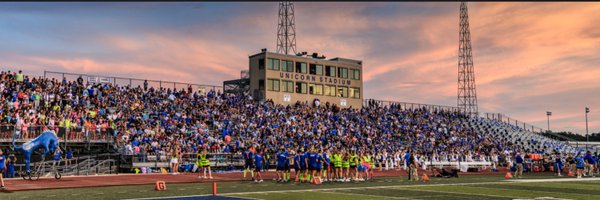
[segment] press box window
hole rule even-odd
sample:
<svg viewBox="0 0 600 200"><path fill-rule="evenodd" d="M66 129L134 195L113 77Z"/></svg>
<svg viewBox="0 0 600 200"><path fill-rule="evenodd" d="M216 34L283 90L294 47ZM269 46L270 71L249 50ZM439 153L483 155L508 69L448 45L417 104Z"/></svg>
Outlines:
<svg viewBox="0 0 600 200"><path fill-rule="evenodd" d="M289 72L294 72L294 62L290 61L286 61L282 60L281 63L281 65L282 71Z"/></svg>
<svg viewBox="0 0 600 200"><path fill-rule="evenodd" d="M323 74L323 65L316 65L316 69L317 75L318 75L322 76Z"/></svg>
<svg viewBox="0 0 600 200"><path fill-rule="evenodd" d="M323 85L319 84L316 84L315 87L315 94L318 95L323 95Z"/></svg>
<svg viewBox="0 0 600 200"><path fill-rule="evenodd" d="M338 67L338 78L348 78L348 69L346 68L342 68Z"/></svg>
<svg viewBox="0 0 600 200"><path fill-rule="evenodd" d="M350 77L350 79L355 80L359 80L360 78L360 70L354 69L350 69L349 68L348 73Z"/></svg>
<svg viewBox="0 0 600 200"><path fill-rule="evenodd" d="M323 66L321 65L314 64L310 64L309 67L309 74L314 75L323 75Z"/></svg>
<svg viewBox="0 0 600 200"><path fill-rule="evenodd" d="M308 72L310 74L314 75L318 75L323 76L323 65L311 64L310 65Z"/></svg>
<svg viewBox="0 0 600 200"><path fill-rule="evenodd" d="M325 71L325 75L328 76L332 77L336 77L336 67L332 66L326 66Z"/></svg>
<svg viewBox="0 0 600 200"><path fill-rule="evenodd" d="M335 86L331 85L324 85L324 95L327 96L335 96L335 90L336 90Z"/></svg>
<svg viewBox="0 0 600 200"><path fill-rule="evenodd" d="M359 99L360 97L360 89L358 88L350 88L350 98L355 98Z"/></svg>
<svg viewBox="0 0 600 200"><path fill-rule="evenodd" d="M276 59L269 59L271 58L267 59L267 69L271 70L275 70L279 71L280 69L280 60Z"/></svg>
<svg viewBox="0 0 600 200"><path fill-rule="evenodd" d="M323 85L318 84L314 84L310 83L309 85L308 83L308 88L309 94L316 95L323 95Z"/></svg>
<svg viewBox="0 0 600 200"><path fill-rule="evenodd" d="M348 96L348 87L338 87L337 92L338 90L338 97L340 97L347 98Z"/></svg>
<svg viewBox="0 0 600 200"><path fill-rule="evenodd" d="M307 84L302 82L296 82L296 93L306 94L307 92Z"/></svg>
<svg viewBox="0 0 600 200"><path fill-rule="evenodd" d="M307 72L307 64L305 63L296 62L296 68L295 72L297 73L301 73L306 74Z"/></svg>
<svg viewBox="0 0 600 200"><path fill-rule="evenodd" d="M284 92L288 92L293 93L294 91L294 82L292 81L282 81L282 91Z"/></svg>
<svg viewBox="0 0 600 200"><path fill-rule="evenodd" d="M360 70L349 69L350 80L351 79L356 80L360 80Z"/></svg>
<svg viewBox="0 0 600 200"><path fill-rule="evenodd" d="M280 81L276 79L268 79L267 82L267 90L270 91L279 91L280 89Z"/></svg>

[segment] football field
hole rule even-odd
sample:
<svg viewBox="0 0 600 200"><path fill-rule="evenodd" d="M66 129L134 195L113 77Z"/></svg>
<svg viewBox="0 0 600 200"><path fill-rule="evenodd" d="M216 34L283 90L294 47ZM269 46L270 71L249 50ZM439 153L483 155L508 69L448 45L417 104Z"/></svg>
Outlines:
<svg viewBox="0 0 600 200"><path fill-rule="evenodd" d="M2 199L99 199L259 199L282 199L286 200L299 199L317 200L322 199L362 200L369 199L600 199L600 178L588 178L578 179L545 175L531 175L524 178L507 180L498 175L466 175L459 178L441 178L431 177L430 182L413 182L406 180L406 177L395 177L377 178L371 181L354 183L325 183L321 185L282 183L277 183L273 181L266 181L260 184L247 181L218 182L218 198L211 196L212 186L211 182L197 183L171 184L167 183L167 191L153 191L153 185L141 185L98 187L44 190L21 191L0 193Z"/></svg>

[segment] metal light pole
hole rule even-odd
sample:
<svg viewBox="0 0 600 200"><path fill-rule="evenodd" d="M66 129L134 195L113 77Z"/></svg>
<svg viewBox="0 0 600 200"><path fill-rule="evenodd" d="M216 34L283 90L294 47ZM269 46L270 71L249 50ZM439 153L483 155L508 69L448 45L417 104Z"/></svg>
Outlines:
<svg viewBox="0 0 600 200"><path fill-rule="evenodd" d="M588 125L588 114L590 111L588 107L586 107L585 110L586 126L586 142L587 140L586 147L586 152L588 149L589 140Z"/></svg>
<svg viewBox="0 0 600 200"><path fill-rule="evenodd" d="M550 132L549 123L550 125L549 121L549 117L553 114L551 113L553 112L547 111L547 115L548 123L547 122L548 126L548 130L547 128L548 132Z"/></svg>

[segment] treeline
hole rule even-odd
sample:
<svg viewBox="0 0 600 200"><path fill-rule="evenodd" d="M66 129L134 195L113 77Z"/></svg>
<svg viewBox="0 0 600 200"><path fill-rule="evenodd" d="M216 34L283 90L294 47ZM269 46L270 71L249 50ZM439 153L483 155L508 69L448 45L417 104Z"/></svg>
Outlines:
<svg viewBox="0 0 600 200"><path fill-rule="evenodd" d="M561 135L561 136L569 138L576 141L587 141L585 135L576 134L569 132L554 132L550 133L543 133L543 135L549 137L564 141L566 139L557 137L554 135ZM591 133L589 136L589 141L599 142L600 140L600 133Z"/></svg>

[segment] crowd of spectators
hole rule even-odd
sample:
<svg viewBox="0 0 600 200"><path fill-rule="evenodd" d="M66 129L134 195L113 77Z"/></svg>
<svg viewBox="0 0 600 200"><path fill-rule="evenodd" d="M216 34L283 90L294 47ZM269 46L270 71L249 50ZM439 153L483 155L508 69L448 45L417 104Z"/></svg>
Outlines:
<svg viewBox="0 0 600 200"><path fill-rule="evenodd" d="M371 104L362 108L342 108L328 103L317 105L311 102L299 102L287 106L275 104L270 100L258 102L246 95L224 94L211 90L204 94L189 87L176 89L149 87L145 84L136 87L84 82L81 77L74 81L28 76L18 72L2 71L0 79L1 124L14 126L24 139L30 138L37 127L54 130L60 128L79 129L88 137L104 134L114 138L120 150L125 154L168 155L175 151L182 154L195 153L200 149L205 148L214 153L240 153L247 147L256 146L268 153L273 154L282 148L304 148L331 149L340 148L365 152L375 156L379 162L395 160L409 150L421 158L436 161L458 161L485 160L502 153L519 151L520 147L508 141L487 137L469 125L469 118L456 111L429 110L424 108L406 109L396 105L382 106Z"/></svg>

